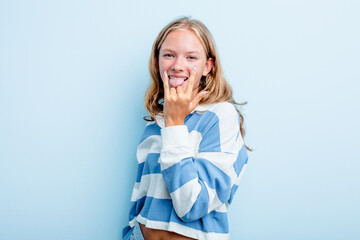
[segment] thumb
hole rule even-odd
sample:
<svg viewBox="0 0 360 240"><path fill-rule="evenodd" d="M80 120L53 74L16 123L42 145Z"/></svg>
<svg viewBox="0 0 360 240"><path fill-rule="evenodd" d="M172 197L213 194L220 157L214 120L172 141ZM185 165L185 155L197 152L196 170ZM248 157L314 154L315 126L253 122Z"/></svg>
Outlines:
<svg viewBox="0 0 360 240"><path fill-rule="evenodd" d="M193 109L197 106L201 99L202 98L207 94L208 94L208 91L202 91L200 92L199 92L191 102L190 105L191 103L191 108Z"/></svg>

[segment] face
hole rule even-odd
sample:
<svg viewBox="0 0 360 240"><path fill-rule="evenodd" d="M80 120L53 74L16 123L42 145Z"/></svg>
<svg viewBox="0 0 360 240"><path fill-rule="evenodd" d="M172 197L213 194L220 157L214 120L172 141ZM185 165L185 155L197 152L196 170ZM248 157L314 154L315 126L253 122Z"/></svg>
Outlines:
<svg viewBox="0 0 360 240"><path fill-rule="evenodd" d="M193 90L193 97L197 94L199 82L202 76L206 76L210 71L213 65L213 61L211 58L207 59L206 56L205 51L199 39L193 31L186 29L173 30L168 34L160 49L159 56L159 71L162 78L165 70L169 77L169 86L176 88L181 85L186 90L188 83L187 81L195 64L196 66L196 71L195 82Z"/></svg>

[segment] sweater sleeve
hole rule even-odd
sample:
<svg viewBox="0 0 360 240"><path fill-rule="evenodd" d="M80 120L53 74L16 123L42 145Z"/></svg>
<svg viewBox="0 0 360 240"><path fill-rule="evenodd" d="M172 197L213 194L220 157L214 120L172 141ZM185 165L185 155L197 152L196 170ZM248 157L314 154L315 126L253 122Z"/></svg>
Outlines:
<svg viewBox="0 0 360 240"><path fill-rule="evenodd" d="M169 191L175 211L180 218L184 221L192 221L201 218L214 210L221 210L225 203L230 203L232 196L236 190L241 171L247 162L247 155L240 132L239 125L239 118L234 106L230 104L225 104L208 119L204 122L200 132L201 136L198 153L191 144L191 136L186 125L182 125L166 127L161 130L162 145L160 159L161 171Z"/></svg>

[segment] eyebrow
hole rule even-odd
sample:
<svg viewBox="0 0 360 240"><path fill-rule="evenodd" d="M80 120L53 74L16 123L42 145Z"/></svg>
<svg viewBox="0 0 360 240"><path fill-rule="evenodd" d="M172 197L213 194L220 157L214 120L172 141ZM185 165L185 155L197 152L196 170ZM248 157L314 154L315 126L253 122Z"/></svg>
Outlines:
<svg viewBox="0 0 360 240"><path fill-rule="evenodd" d="M189 54L193 53L197 54L201 54L197 51L189 51L185 53ZM168 48L164 48L163 51L165 51L176 52L172 49Z"/></svg>

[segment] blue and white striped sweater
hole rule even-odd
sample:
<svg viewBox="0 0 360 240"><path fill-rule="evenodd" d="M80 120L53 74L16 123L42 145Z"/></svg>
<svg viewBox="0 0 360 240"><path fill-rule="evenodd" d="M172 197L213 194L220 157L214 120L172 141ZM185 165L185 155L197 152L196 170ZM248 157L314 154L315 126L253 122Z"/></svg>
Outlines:
<svg viewBox="0 0 360 240"><path fill-rule="evenodd" d="M229 239L229 233L227 215L227 210L238 187L240 179L247 163L247 154L239 128L240 121L237 111L231 103L224 102L198 106L185 120L185 125L165 127L163 117L157 117L157 123L153 122L148 123L137 150L138 172L131 199L131 207L129 217L129 225L123 229L123 238L127 239L136 220L150 228L172 231L182 235L197 239Z"/></svg>

